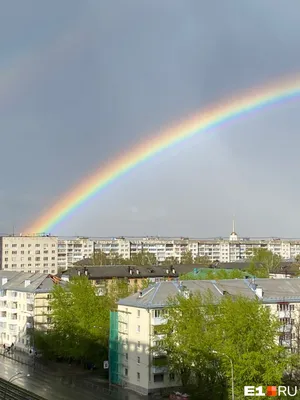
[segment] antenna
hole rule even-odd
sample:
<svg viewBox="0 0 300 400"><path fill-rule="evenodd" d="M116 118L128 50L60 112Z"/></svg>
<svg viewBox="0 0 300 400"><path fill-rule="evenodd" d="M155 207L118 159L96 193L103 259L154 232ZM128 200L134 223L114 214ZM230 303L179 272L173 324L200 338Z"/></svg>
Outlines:
<svg viewBox="0 0 300 400"><path fill-rule="evenodd" d="M233 221L232 221L233 223L232 228L233 226L233 231L231 232L235 233L235 215L233 215Z"/></svg>

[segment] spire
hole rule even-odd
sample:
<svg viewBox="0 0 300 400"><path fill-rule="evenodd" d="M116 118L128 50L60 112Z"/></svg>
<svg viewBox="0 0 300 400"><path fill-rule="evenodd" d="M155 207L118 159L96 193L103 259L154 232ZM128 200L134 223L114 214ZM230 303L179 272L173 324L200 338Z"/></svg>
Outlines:
<svg viewBox="0 0 300 400"><path fill-rule="evenodd" d="M232 225L232 232L229 238L230 241L234 241L238 240L238 237L235 231L235 216L233 216Z"/></svg>

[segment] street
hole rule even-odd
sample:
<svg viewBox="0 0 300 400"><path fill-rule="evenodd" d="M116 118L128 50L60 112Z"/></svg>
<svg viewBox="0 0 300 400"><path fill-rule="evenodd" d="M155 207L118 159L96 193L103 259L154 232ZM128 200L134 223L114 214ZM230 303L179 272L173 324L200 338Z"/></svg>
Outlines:
<svg viewBox="0 0 300 400"><path fill-rule="evenodd" d="M65 385L59 382L58 378L48 377L46 372L42 372L38 370L34 371L33 368L6 357L0 356L0 377L8 380L13 376L22 370L23 375L13 381L13 383L30 391L48 400L67 400L65 399L80 400L88 399L95 400L138 400L145 399L145 397L139 395L128 391L126 389L122 389L118 392L109 393L108 389L106 384L93 384L91 381L91 389L82 387L80 377L76 383L76 388L72 385ZM30 373L29 377L25 376Z"/></svg>

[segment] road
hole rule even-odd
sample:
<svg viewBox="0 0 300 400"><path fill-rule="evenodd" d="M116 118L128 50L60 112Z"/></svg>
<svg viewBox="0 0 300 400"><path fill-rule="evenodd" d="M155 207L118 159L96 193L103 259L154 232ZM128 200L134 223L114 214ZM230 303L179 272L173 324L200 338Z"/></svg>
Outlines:
<svg viewBox="0 0 300 400"><path fill-rule="evenodd" d="M98 390L92 387L90 389L78 386L65 385L59 382L59 380L37 370L35 372L32 367L25 365L11 359L0 356L0 377L8 380L13 376L22 370L23 375L14 380L13 383L30 391L48 400L68 400L66 399L79 400L87 399L92 400L140 400L146 398L135 393L129 392L124 389L117 393L109 393L106 385L96 385ZM25 376L30 373L29 377Z"/></svg>
<svg viewBox="0 0 300 400"><path fill-rule="evenodd" d="M98 399L108 400L112 400L111 396L107 396L103 393L97 392L94 393L88 390L66 386L46 376L42 376L41 374L35 374L32 368L21 364L13 360L2 357L0 359L0 376L5 379L8 380L14 375L20 371L25 375L13 381L13 383L30 391L48 400L64 400L68 399L77 400L89 399L94 400ZM30 377L25 376L30 373Z"/></svg>

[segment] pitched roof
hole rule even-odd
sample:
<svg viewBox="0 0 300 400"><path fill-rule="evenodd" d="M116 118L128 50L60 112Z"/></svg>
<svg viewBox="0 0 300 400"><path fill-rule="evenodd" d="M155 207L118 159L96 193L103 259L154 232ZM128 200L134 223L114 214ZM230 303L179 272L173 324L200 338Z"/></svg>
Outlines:
<svg viewBox="0 0 300 400"><path fill-rule="evenodd" d="M170 297L174 297L178 294L182 293L182 287L185 287L189 292L194 293L200 292L202 294L210 290L216 299L221 298L225 294L233 296L241 295L252 299L259 298L256 294L251 280L243 279L231 279L229 280L210 281L208 280L191 280L178 282L172 281L171 282L165 281L157 283L142 291L120 300L117 304L122 305L143 308L157 308L166 306ZM267 303L289 301L300 302L300 279L295 278L293 279L255 279L256 287L262 288L263 294L262 302Z"/></svg>
<svg viewBox="0 0 300 400"><path fill-rule="evenodd" d="M52 289L55 283L58 282L54 276L48 274L38 273L20 272L6 271L0 270L0 289L5 290L9 290L22 292L35 293L49 293Z"/></svg>
<svg viewBox="0 0 300 400"><path fill-rule="evenodd" d="M97 266L73 267L68 270L63 272L62 276L63 275L75 276L79 274L83 274L87 273L90 279L95 280L99 279L124 278L133 278L131 279L144 278L172 277L176 278L183 274L193 271L196 265L177 265L173 267L171 266L128 266L122 265L120 266Z"/></svg>

